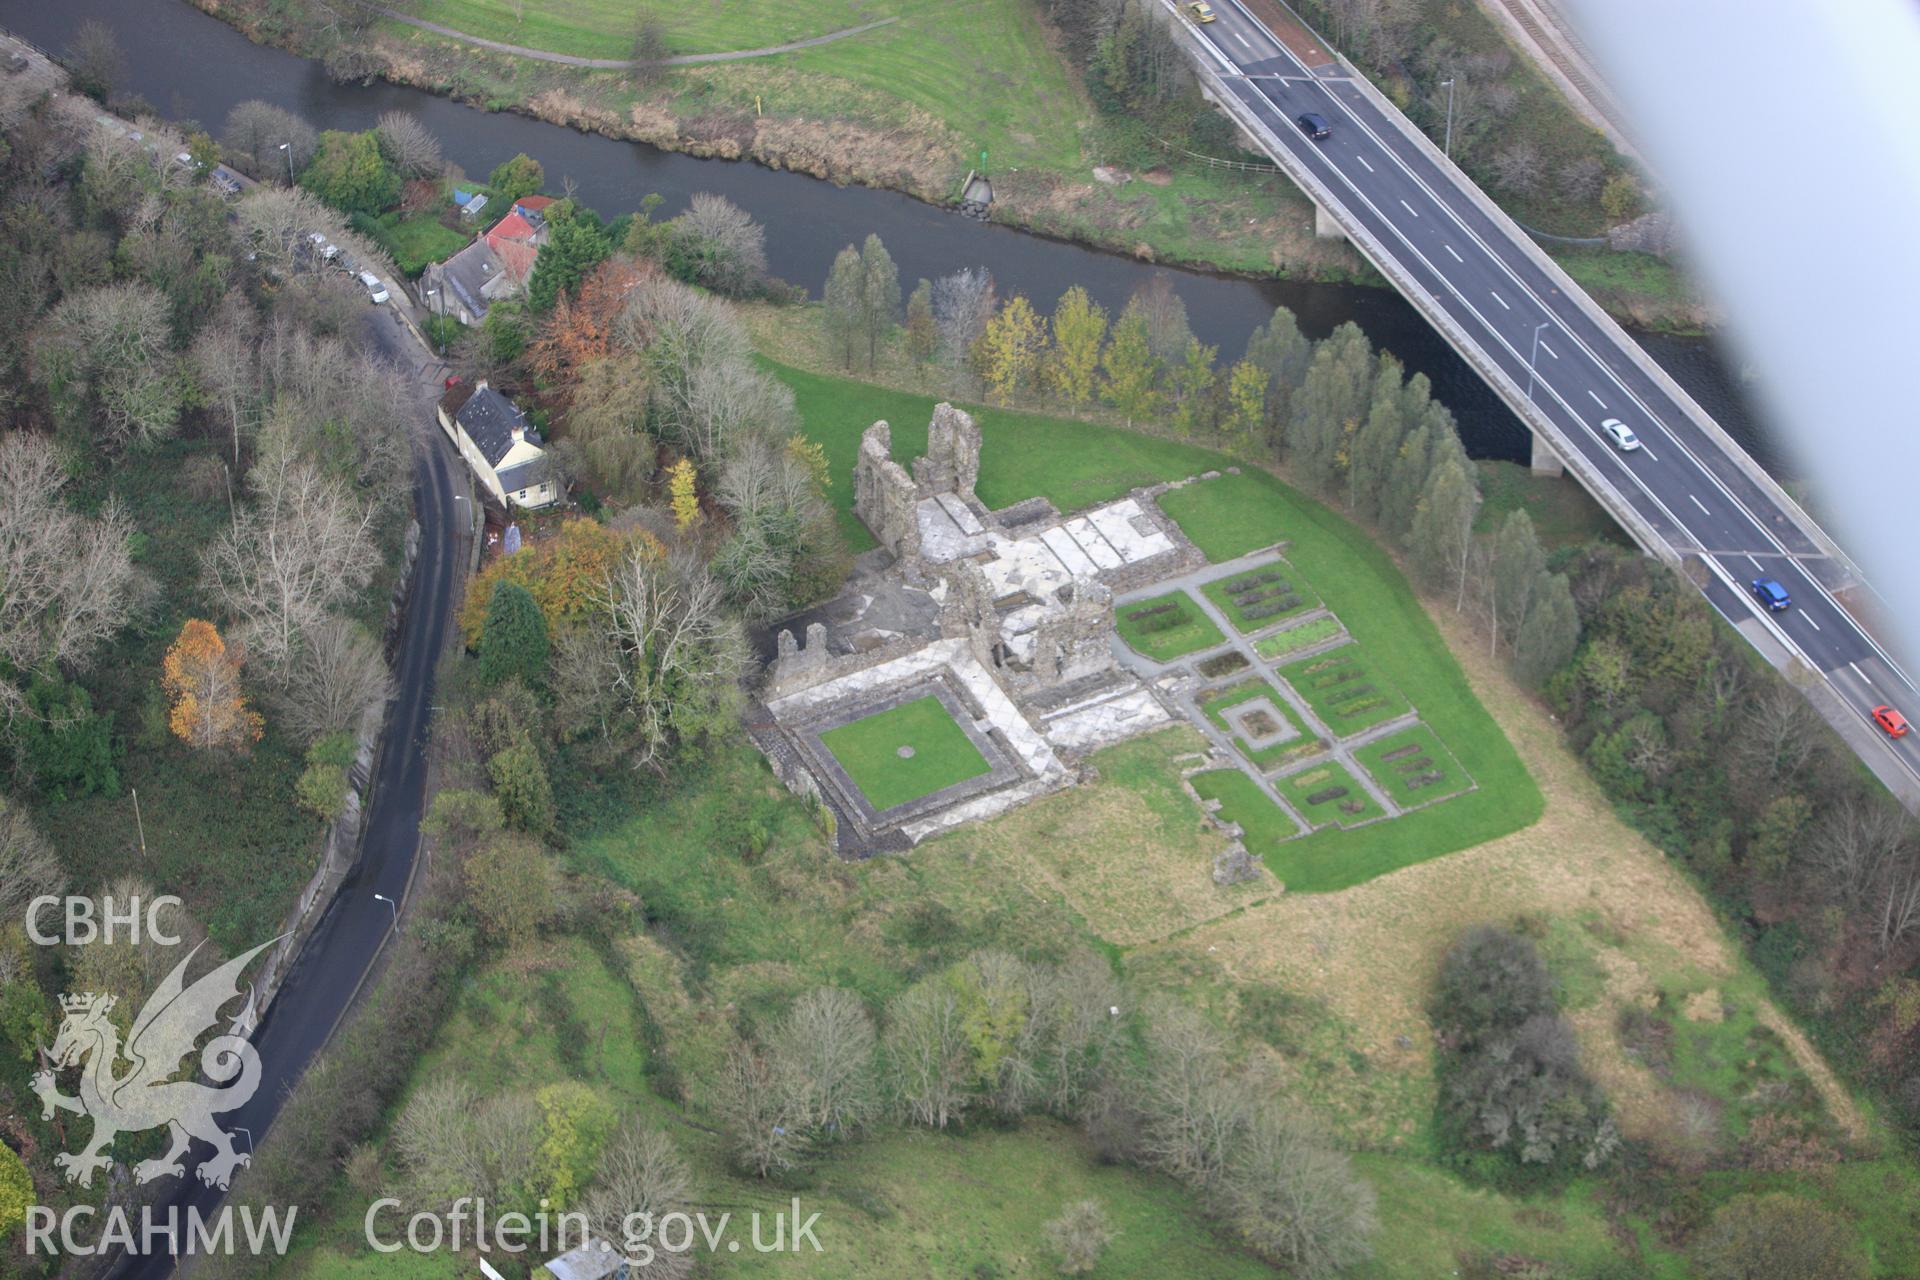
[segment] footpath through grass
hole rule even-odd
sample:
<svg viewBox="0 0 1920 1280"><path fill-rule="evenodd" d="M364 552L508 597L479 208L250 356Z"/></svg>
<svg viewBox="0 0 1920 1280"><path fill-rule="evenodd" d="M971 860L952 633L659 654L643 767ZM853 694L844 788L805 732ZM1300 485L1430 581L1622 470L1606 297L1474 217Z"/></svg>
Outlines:
<svg viewBox="0 0 1920 1280"><path fill-rule="evenodd" d="M990 771L989 764L937 697L929 695L823 733L820 738L875 809L885 811Z"/></svg>

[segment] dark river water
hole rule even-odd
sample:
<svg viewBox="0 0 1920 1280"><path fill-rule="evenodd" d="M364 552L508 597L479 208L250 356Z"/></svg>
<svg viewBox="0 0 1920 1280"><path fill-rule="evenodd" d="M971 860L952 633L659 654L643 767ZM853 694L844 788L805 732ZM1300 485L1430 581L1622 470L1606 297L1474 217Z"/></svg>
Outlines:
<svg viewBox="0 0 1920 1280"><path fill-rule="evenodd" d="M1251 330L1284 304L1316 339L1349 319L1413 371L1424 371L1457 417L1468 449L1477 457L1525 459L1525 429L1406 301L1389 289L1298 282L1245 280L1161 267L967 219L894 193L829 183L748 163L697 159L519 117L469 108L408 87L335 85L314 62L256 44L181 0L0 0L0 24L57 55L83 21L96 18L116 30L129 61L125 88L173 119L198 121L216 133L231 106L256 97L294 110L319 128L365 129L385 110L409 110L436 134L449 158L477 176L519 151L539 159L553 188L570 177L583 200L607 218L634 209L649 191L665 197L661 216L671 216L698 190L724 194L764 223L772 272L817 291L838 248L877 231L908 282L979 264L990 269L1002 296L1022 291L1044 310L1068 287L1078 283L1113 311L1154 274L1167 274L1185 302L1195 334L1237 358ZM1737 439L1777 475L1784 462L1759 427L1738 379L1711 340L1637 333L1638 340Z"/></svg>

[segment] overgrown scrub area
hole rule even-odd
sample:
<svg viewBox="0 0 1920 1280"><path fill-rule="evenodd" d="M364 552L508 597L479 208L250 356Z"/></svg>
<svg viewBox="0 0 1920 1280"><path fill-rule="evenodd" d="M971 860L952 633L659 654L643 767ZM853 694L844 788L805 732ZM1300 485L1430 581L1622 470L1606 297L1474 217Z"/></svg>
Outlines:
<svg viewBox="0 0 1920 1280"><path fill-rule="evenodd" d="M0 1182L24 1178L30 1201L5 1200L0 1237L12 1235L25 1202L65 1206L77 1196L54 1163L74 1132L43 1120L27 1079L62 1018L61 993L91 991L114 999L113 1024L122 1035L182 955L145 936L70 947L28 946L23 925L37 895L81 894L124 917L130 899L175 895L183 905L156 921L190 943L207 942L198 965L271 939L318 862L321 826L339 813L355 736L385 701L390 681L378 636L394 584L412 474L408 386L365 342L366 297L304 250L316 230L377 261L376 252L342 231L339 214L298 191L260 191L231 201L205 177L206 136L184 137L150 117L124 123L58 92L27 101L0 89L0 274L9 281L13 317L0 346L0 738L0 1113ZM126 1161L163 1152L165 1132L124 1136L113 1156ZM44 1259L24 1264L8 1250L7 1274L38 1274ZM57 1083L70 1096L77 1073L67 1064Z"/></svg>

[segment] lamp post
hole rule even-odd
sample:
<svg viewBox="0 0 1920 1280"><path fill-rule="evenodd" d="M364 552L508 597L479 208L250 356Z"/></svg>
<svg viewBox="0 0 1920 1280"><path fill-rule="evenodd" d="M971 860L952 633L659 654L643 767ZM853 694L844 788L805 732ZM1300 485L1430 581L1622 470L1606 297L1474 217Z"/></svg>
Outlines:
<svg viewBox="0 0 1920 1280"><path fill-rule="evenodd" d="M1534 328L1532 354L1529 361L1529 382L1527 396L1530 405L1533 401L1535 380L1535 366L1539 349L1542 331L1546 328L1551 326L1552 321L1542 321Z"/></svg>
<svg viewBox="0 0 1920 1280"><path fill-rule="evenodd" d="M436 318L443 317L444 313L438 300L442 291L438 288L430 288L425 291L427 296L430 300L429 310ZM437 357L444 358L444 346L441 324L435 324L434 329L436 351Z"/></svg>
<svg viewBox="0 0 1920 1280"><path fill-rule="evenodd" d="M289 187L294 186L294 171L290 145L286 142L278 144L278 149L285 153L289 176Z"/></svg>
<svg viewBox="0 0 1920 1280"><path fill-rule="evenodd" d="M1446 156L1450 159L1451 127L1453 108L1455 78L1450 78L1442 84L1448 89L1448 99L1446 116L1445 137L1443 149Z"/></svg>
<svg viewBox="0 0 1920 1280"><path fill-rule="evenodd" d="M394 900L377 892L373 894L374 899L384 902L388 905L393 913L393 921L397 928L397 906Z"/></svg>

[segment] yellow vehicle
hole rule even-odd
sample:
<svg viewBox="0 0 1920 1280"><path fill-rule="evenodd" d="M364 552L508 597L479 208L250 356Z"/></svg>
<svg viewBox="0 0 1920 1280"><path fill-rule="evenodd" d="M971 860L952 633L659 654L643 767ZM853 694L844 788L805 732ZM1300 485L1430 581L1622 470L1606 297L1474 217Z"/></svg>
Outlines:
<svg viewBox="0 0 1920 1280"><path fill-rule="evenodd" d="M1217 16L1206 0L1194 0L1185 7L1194 21L1201 24L1206 24L1214 22Z"/></svg>

